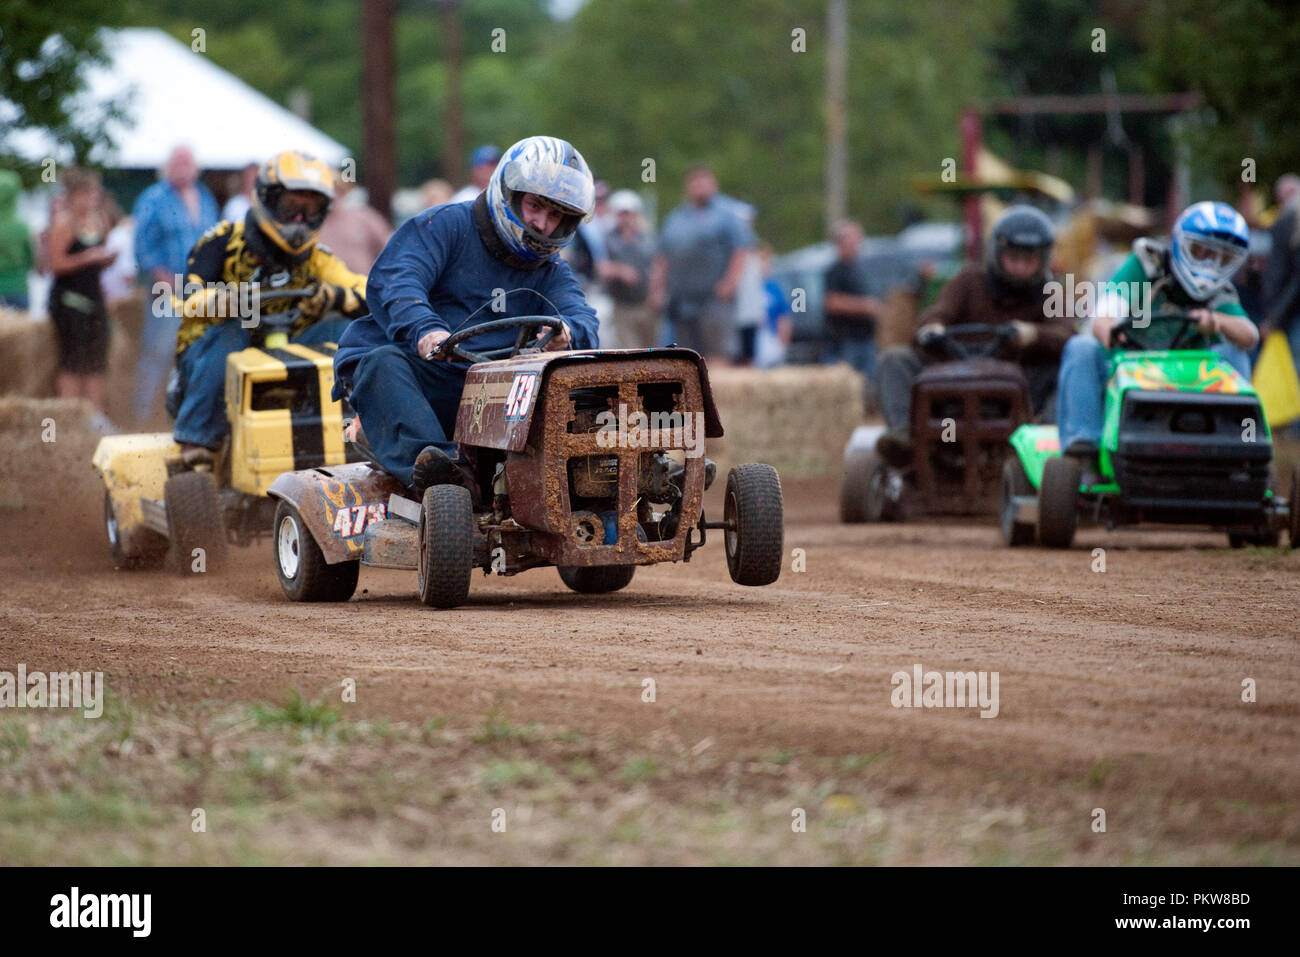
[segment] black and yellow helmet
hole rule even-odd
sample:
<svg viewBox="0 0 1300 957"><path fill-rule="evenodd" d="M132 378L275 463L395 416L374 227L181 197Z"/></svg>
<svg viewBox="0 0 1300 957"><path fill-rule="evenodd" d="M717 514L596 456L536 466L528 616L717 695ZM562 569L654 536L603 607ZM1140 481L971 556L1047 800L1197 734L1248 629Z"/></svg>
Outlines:
<svg viewBox="0 0 1300 957"><path fill-rule="evenodd" d="M295 262L301 262L310 255L334 197L334 182L332 170L324 161L302 151L288 150L271 157L259 170L254 189L252 213L261 231L270 242ZM323 196L323 202L313 202L303 193Z"/></svg>

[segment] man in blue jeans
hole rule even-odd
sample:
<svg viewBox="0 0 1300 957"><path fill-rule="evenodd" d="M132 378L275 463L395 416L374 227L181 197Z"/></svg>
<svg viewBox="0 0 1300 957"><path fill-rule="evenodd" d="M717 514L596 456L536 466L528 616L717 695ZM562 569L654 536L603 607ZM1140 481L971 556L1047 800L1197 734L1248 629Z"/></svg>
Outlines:
<svg viewBox="0 0 1300 957"><path fill-rule="evenodd" d="M367 279L370 314L354 321L341 339L335 361L335 399L347 393L362 422L368 444L381 465L420 497L429 485L457 483L473 488L466 461L452 439L458 405L468 366L436 351L452 332L493 320L526 315L559 315L565 324L546 349L597 348L597 319L570 267L556 255L594 211L594 184L587 163L571 144L553 137L535 136L516 143L503 154L486 190L473 200L434 207L415 216L397 230L377 259ZM466 345L475 352L513 344L517 332L506 331L478 337Z"/></svg>
<svg viewBox="0 0 1300 957"><path fill-rule="evenodd" d="M250 346L253 328L244 326L239 292L302 290L309 294L296 300L273 300L259 306L259 317L295 308L299 315L288 331L293 342L311 346L339 340L350 318L366 311L366 281L316 241L333 199L333 172L326 163L305 153L284 150L259 168L252 206L241 221L222 221L202 236L192 250L187 264L186 287L191 292L182 305L183 318L175 342L181 396L173 433L186 461L194 465L210 461L229 430L224 403L225 368L228 354ZM329 319L322 318L331 311L343 314Z"/></svg>
<svg viewBox="0 0 1300 957"><path fill-rule="evenodd" d="M1250 373L1249 351L1258 340L1258 331L1241 307L1230 278L1246 259L1250 232L1243 218L1229 205L1217 202L1200 202L1186 209L1175 222L1169 242L1140 238L1133 243L1133 251L1112 279L1116 291L1103 297L1089 332L1071 337L1062 357L1058 389L1058 420L1062 453L1083 460L1086 469L1094 469L1103 427L1104 399L1110 351L1125 348L1111 336L1117 320L1138 315L1143 300L1151 313L1180 309L1197 321L1197 330L1203 337L1222 336L1223 341L1209 346L1249 380Z"/></svg>
<svg viewBox="0 0 1300 957"><path fill-rule="evenodd" d="M134 250L140 279L145 285L145 313L141 336L133 399L133 415L138 423L149 419L171 363L181 319L171 307L171 295L180 296L183 290L172 288L178 276L185 272L189 253L201 236L220 220L215 199L199 178L199 167L189 147L177 146L171 153L160 181L147 188L136 201L133 212L135 225ZM162 296L157 294L158 289L166 290Z"/></svg>

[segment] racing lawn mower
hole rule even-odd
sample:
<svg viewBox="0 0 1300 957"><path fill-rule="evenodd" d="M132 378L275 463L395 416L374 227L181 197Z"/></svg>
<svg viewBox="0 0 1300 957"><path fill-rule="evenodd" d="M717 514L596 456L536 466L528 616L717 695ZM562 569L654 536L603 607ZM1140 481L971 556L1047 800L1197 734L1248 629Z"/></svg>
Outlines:
<svg viewBox="0 0 1300 957"><path fill-rule="evenodd" d="M1293 548L1300 539L1300 510L1292 507L1300 496L1300 466L1292 474L1288 500L1275 495L1269 484L1273 447L1262 407L1251 385L1225 359L1209 349L1179 349L1180 344L1190 341L1197 320L1178 311L1151 315L1149 331L1136 332L1132 317L1116 322L1112 336L1123 348L1111 353L1097 475L1085 475L1082 461L1061 455L1057 426L1023 425L1010 439L1015 452L1003 467L1001 529L1006 544L1069 548L1081 518L1113 528L1147 523L1207 527L1226 532L1231 546L1276 546L1285 527ZM1147 346L1167 341L1162 349Z"/></svg>
<svg viewBox="0 0 1300 957"><path fill-rule="evenodd" d="M914 451L912 464L902 469L886 463L875 447L885 426L860 426L853 432L845 450L845 476L841 487L840 510L842 523L897 521L922 514L987 515L997 514L1000 476L1011 432L1031 418L1029 389L1020 365L1000 358L1015 339L1015 326L1008 324L958 324L916 343L929 354L946 360L924 366L912 386L910 434Z"/></svg>
<svg viewBox="0 0 1300 957"><path fill-rule="evenodd" d="M344 406L332 400L334 344L307 346L288 342L288 331L300 314L293 309L261 316L253 332L256 345L228 355L225 394L230 433L211 465L190 466L182 459L180 447L168 432L111 436L101 439L91 460L105 483L105 525L112 558L126 567L158 565L170 553L174 568L183 575L216 570L225 562L227 544L247 545L270 532L276 504L266 493L274 479L288 469L342 464L348 460L342 437ZM309 289L260 293L260 303L311 296Z"/></svg>
<svg viewBox="0 0 1300 957"><path fill-rule="evenodd" d="M765 464L740 464L729 473L722 521L707 521L702 496L714 478L714 464L703 457L703 438L723 435L702 358L687 348L543 352L563 322L554 316L500 318L456 331L439 346L438 354L469 363L453 435L471 464L466 484L434 484L416 501L402 482L382 469L360 438L355 446L365 462L298 469L280 476L268 491L278 502L274 522L274 566L286 597L296 601L345 601L355 592L360 565L415 570L420 600L433 607L452 608L467 601L473 570L506 575L554 564L567 587L586 594L610 593L630 584L637 566L689 560L711 530L722 533L731 579L745 586L776 582L782 564L784 511L777 472ZM463 345L469 338L517 329L514 345L474 352Z"/></svg>

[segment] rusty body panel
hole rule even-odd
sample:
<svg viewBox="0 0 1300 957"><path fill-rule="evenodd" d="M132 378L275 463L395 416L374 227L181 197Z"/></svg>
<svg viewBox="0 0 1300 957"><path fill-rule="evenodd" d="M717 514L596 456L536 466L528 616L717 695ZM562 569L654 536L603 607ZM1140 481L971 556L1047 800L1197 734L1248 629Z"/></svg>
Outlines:
<svg viewBox="0 0 1300 957"><path fill-rule="evenodd" d="M568 352L544 352L473 365L467 374L458 411L454 437L458 444L521 452L529 440L532 419L540 398L546 391L547 380L552 370L572 365L588 367L593 380L603 383L610 380L612 365L627 369L630 375L666 360L685 360L694 363L702 392L700 410L705 413L706 437L722 437L723 429L714 402L704 361L697 352L680 348L659 349L587 350Z"/></svg>
<svg viewBox="0 0 1300 957"><path fill-rule="evenodd" d="M939 363L922 371L913 385L912 429L915 493L908 509L921 514L995 514L999 507L1002 463L1010 451L1009 438L1016 428L1030 420L1028 389L1021 369L1016 363L984 358ZM940 459L960 451L960 468L944 467ZM950 419L954 435L944 437Z"/></svg>
<svg viewBox="0 0 1300 957"><path fill-rule="evenodd" d="M389 495L406 495L406 490L400 481L365 462L285 473L279 476L267 491L270 496L286 500L295 506L329 564L362 558L365 545L365 530L370 523L386 520Z"/></svg>
<svg viewBox="0 0 1300 957"><path fill-rule="evenodd" d="M687 535L700 518L705 479L702 438L690 448L682 436L663 431L640 444L630 432L624 444L618 430L602 429L595 424L600 413L624 420L640 413L676 414L682 422L702 422L705 436L721 433L698 355L688 350L629 350L625 352L593 353L583 361L546 363L544 380L529 411L528 444L508 452L504 466L512 517L532 531L530 545L535 554L554 564L568 566L647 564L685 559ZM681 499L672 534L655 541L637 516L642 497L638 489L653 453L675 451L684 467L680 482ZM616 539L610 542L580 539L573 500L575 490L604 484L616 506ZM572 477L573 462L581 469L596 465L602 474ZM503 405L499 436L504 446L509 433ZM472 401L461 405L461 415L474 415ZM485 413L483 427L486 432L496 425ZM514 375L530 373L533 369L516 369Z"/></svg>

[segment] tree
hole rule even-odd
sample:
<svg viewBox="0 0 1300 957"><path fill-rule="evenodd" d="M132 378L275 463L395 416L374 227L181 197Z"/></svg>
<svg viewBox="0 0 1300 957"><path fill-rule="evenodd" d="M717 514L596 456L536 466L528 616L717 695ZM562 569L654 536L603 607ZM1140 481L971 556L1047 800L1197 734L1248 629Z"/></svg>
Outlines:
<svg viewBox="0 0 1300 957"><path fill-rule="evenodd" d="M1283 172L1300 170L1300 129L1294 121L1293 99L1300 86L1300 24L1291 8L1258 0L1154 0L1143 12L1152 79L1169 87L1198 89L1205 97L1209 110L1188 132L1195 163L1223 188L1241 182L1244 159L1254 159L1258 181L1266 185ZM1227 199L1235 198L1235 190L1226 189Z"/></svg>
<svg viewBox="0 0 1300 957"><path fill-rule="evenodd" d="M108 147L105 125L121 116L120 104L108 103L93 111L77 105L86 90L86 67L107 62L98 29L116 24L118 16L95 0L6 0L0 7L0 120L9 131L32 130L43 131L70 150L75 161L84 162L94 150ZM7 141L0 143L0 165L18 169L26 184L33 185L40 179L41 166L15 154Z"/></svg>

